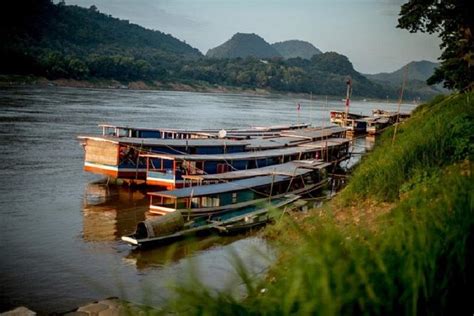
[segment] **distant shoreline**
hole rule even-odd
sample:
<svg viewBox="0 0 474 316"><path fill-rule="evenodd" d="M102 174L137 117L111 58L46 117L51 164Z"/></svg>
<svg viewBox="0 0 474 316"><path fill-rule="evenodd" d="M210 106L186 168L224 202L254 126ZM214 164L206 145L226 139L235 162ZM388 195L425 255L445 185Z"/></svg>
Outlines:
<svg viewBox="0 0 474 316"><path fill-rule="evenodd" d="M83 80L67 79L58 79L50 80L44 77L33 76L29 75L0 75L0 87L19 87L23 86L44 87L60 87L92 89L154 91L175 91L205 93L225 93L264 96L276 95L307 99L312 97L309 93L299 93L278 91L262 89L253 89L215 85L174 83L166 83L158 81L147 82L143 81L133 81L125 83L116 80L100 79ZM353 97L352 100L362 100L388 102L384 99L379 99L359 97ZM340 96L328 95L328 100L339 100L345 96ZM321 95L313 94L314 100L320 100ZM396 103L397 100L389 99L389 102Z"/></svg>

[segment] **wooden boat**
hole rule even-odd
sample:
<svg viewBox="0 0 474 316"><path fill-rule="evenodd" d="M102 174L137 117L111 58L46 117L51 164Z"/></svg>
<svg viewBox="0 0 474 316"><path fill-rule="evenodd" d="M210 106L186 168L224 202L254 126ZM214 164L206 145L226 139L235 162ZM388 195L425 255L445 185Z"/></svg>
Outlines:
<svg viewBox="0 0 474 316"><path fill-rule="evenodd" d="M390 111L379 109L375 109L373 110L372 111L373 117L382 117L387 118L390 120L390 124L392 124L396 123L398 116L398 121L402 121L410 117L412 115L409 113L405 113L401 112L399 113L394 111Z"/></svg>
<svg viewBox="0 0 474 316"><path fill-rule="evenodd" d="M347 129L348 132L352 134L359 133L365 133L367 124L366 120L364 120L368 117L360 114L348 113L346 118L346 112L342 111L330 111L330 122L338 125L342 127Z"/></svg>
<svg viewBox="0 0 474 316"><path fill-rule="evenodd" d="M178 211L190 218L218 213L238 209L283 196L287 194L295 194L299 195L307 193L322 187L329 182L324 169L303 168L301 169L296 169L293 175L280 175L275 173L271 175L259 176L222 183L213 184L177 189L169 191L149 192L150 200L150 205L149 212L162 215Z"/></svg>
<svg viewBox="0 0 474 316"><path fill-rule="evenodd" d="M79 136L78 138L82 140L85 152L84 166L84 170L90 172L105 175L112 178L133 179L145 179L146 173L146 163L144 158L139 157L139 153L182 154L218 154L238 152L244 151L249 142L234 140L208 139L172 139L113 137L105 136L100 137L88 136Z"/></svg>
<svg viewBox="0 0 474 316"><path fill-rule="evenodd" d="M186 179L190 179L194 176L220 174L232 171L241 170L248 170L276 165L295 160L320 159L328 162L341 160L342 157L347 155L349 146L349 140L341 138L332 138L322 141L301 143L299 146L259 151L209 155L178 155L156 154L146 154L140 155L146 159L146 167L147 171L146 180L147 185L159 186L168 190L184 187L186 184Z"/></svg>
<svg viewBox="0 0 474 316"><path fill-rule="evenodd" d="M150 138L173 139L211 138L245 138L251 136L267 136L278 135L279 132L300 129L309 127L310 124L302 123L300 124L281 125L269 126L260 126L243 129L232 129L226 130L224 134L222 130L214 129L184 129L162 128L152 128L136 127L122 126L107 124L100 124L99 126L102 130L102 136L124 137L133 138Z"/></svg>
<svg viewBox="0 0 474 316"><path fill-rule="evenodd" d="M137 226L135 233L128 236L122 236L122 240L134 246L141 247L169 243L186 237L209 233L215 231L223 233L228 232L236 233L268 222L271 217L268 210L284 207L297 200L300 196L288 195L278 199L274 199L264 205L255 205L221 214L216 214L206 217L196 218L190 221L185 222L184 216L179 212L169 214L140 222Z"/></svg>
<svg viewBox="0 0 474 316"><path fill-rule="evenodd" d="M381 131L390 126L406 119L410 117L410 113L398 113L398 112L376 109L372 111L373 115L371 118L366 118L367 126L366 130L368 134L373 135L380 133Z"/></svg>
<svg viewBox="0 0 474 316"><path fill-rule="evenodd" d="M367 122L366 131L369 135L373 135L378 134L386 128L391 125L390 122L389 118L383 117L373 117L371 118L367 118L366 121Z"/></svg>
<svg viewBox="0 0 474 316"><path fill-rule="evenodd" d="M138 155L150 153L157 154L184 155L204 155L229 154L241 152L292 147L318 139L333 137L341 137L345 131L339 128L307 129L289 129L279 133L285 136L271 137L260 137L243 140L231 139L187 138L183 139L169 138L151 138L104 136L79 136L85 149L84 170L90 172L104 175L113 178L137 180L145 179L146 169L146 160ZM165 170L176 169L171 165L172 161L165 161L160 169ZM125 130L134 135L142 135L146 130L131 130ZM169 175L164 174L162 178L169 180Z"/></svg>
<svg viewBox="0 0 474 316"><path fill-rule="evenodd" d="M343 126L345 124L343 124L345 120L358 120L363 119L368 116L360 114L351 113L347 113L347 118L346 116L346 112L344 111L330 111L330 122L339 125L339 126Z"/></svg>
<svg viewBox="0 0 474 316"><path fill-rule="evenodd" d="M293 176L301 174L301 171L309 169L322 171L332 165L321 160L294 160L286 163L251 169L239 170L216 174L204 174L184 175L183 178L185 182L183 186L187 187L219 183L232 181L260 176L271 175L280 175Z"/></svg>

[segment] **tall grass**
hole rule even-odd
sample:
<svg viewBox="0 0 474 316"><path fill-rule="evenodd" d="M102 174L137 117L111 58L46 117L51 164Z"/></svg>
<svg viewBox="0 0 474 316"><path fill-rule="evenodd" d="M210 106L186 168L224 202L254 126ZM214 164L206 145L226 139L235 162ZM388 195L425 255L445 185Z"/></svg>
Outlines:
<svg viewBox="0 0 474 316"><path fill-rule="evenodd" d="M473 164L473 114L472 93L439 99L418 109L411 120L400 126L396 141L392 144L392 131L386 132L375 151L364 159L341 195L322 209L314 210L303 220L286 219L270 229L280 250L280 258L267 279L257 285L243 269L239 270L250 294L242 302L225 293L212 294L201 284L181 289L181 296L171 305L173 310L188 314L207 315L244 314L275 315L429 314L472 314L474 307L470 297L474 283L474 182L472 178ZM347 215L348 205L357 210L349 215L360 215L373 205L378 205L379 201L391 201L389 209L368 220L355 221ZM341 214L347 214L343 221L339 218Z"/></svg>
<svg viewBox="0 0 474 316"><path fill-rule="evenodd" d="M464 159L472 159L474 155L474 93L455 95L442 98L437 98L430 103L422 106L415 111L412 118L405 123L399 125L397 134L394 143L392 139L394 129L392 128L383 134L379 143L371 154L364 158L361 164L357 167L347 188L341 193L341 198L346 202L359 198L371 197L383 201L393 201L399 198L401 188L410 182L417 181L442 167Z"/></svg>

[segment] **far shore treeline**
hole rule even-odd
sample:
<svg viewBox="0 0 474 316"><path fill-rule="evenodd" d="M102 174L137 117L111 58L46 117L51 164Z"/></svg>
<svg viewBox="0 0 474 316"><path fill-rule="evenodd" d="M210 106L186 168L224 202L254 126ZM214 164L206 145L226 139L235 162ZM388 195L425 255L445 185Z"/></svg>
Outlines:
<svg viewBox="0 0 474 316"><path fill-rule="evenodd" d="M10 3L11 7L3 11L1 34L2 44L0 48L0 75L29 75L45 77L51 80L58 79L93 80L117 80L125 83L135 81L187 84L191 85L237 87L247 89L262 89L272 91L345 96L345 79L350 76L353 82L353 92L355 96L375 98L398 98L401 82L394 85L383 84L370 80L355 70L347 57L334 52L328 52L315 55L310 59L295 58L285 59L278 57L263 60L255 57L241 58L210 58L203 56L200 51L168 34L144 28L99 12L95 5L88 8L67 5L63 2L55 4L48 0L24 0ZM405 96L409 99L420 98L428 98L439 92L419 83L407 88Z"/></svg>

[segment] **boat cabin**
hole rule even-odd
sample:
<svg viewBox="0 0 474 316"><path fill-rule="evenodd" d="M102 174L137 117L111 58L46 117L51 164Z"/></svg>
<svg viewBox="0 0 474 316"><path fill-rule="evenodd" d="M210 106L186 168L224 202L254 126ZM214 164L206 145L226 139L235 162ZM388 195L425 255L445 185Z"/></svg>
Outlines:
<svg viewBox="0 0 474 316"><path fill-rule="evenodd" d="M101 174L114 178L129 179L145 179L146 173L146 162L144 158L140 157L140 154L145 153L168 154L172 155L195 154L210 155L243 152L248 143L243 141L212 139L172 139L113 137L101 137L79 136L83 143L85 154L84 170L94 173Z"/></svg>
<svg viewBox="0 0 474 316"><path fill-rule="evenodd" d="M259 176L230 182L183 188L169 191L164 191L148 193L150 197L150 212L163 215L169 213L179 211L186 217L204 216L243 208L258 204L260 202L270 201L273 198L279 198L287 194L298 194L307 192L316 188L318 184L312 179L312 175L316 173L309 169L299 175L294 177L278 175L264 176Z"/></svg>
<svg viewBox="0 0 474 316"><path fill-rule="evenodd" d="M369 135L374 135L379 133L389 126L391 125L390 120L389 118L385 117L373 117L371 118L367 118L366 121L367 122L366 131Z"/></svg>
<svg viewBox="0 0 474 316"><path fill-rule="evenodd" d="M183 175L184 182L184 186L187 187L201 185L205 185L232 181L254 177L259 176L272 175L295 176L302 175L308 171L306 170L317 170L319 174L325 176L325 170L332 165L321 160L296 160L291 162L252 169L232 171L218 174L205 174Z"/></svg>
<svg viewBox="0 0 474 316"><path fill-rule="evenodd" d="M343 126L342 123L346 120L358 120L362 119L366 117L365 115L352 113L347 113L347 117L345 111L330 111L330 122L338 125Z"/></svg>
<svg viewBox="0 0 474 316"><path fill-rule="evenodd" d="M333 151L334 143L320 141L318 144L314 143L308 143L312 146L303 147L299 146L293 147L249 152L209 155L177 155L155 154L145 154L141 155L146 159L146 171L147 169L146 182L149 185L155 185L170 190L183 187L185 186L185 179L187 176L220 174L238 170L248 170L281 164L291 161L313 159L323 157L328 149L322 148L326 145L331 146L329 150Z"/></svg>

